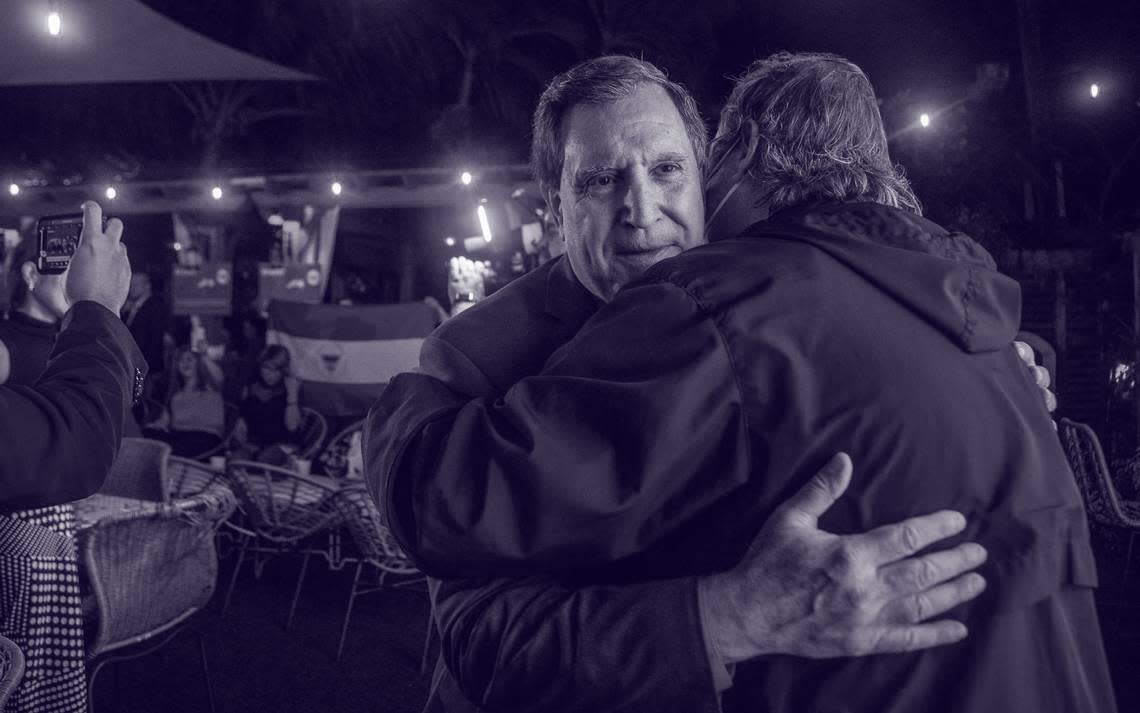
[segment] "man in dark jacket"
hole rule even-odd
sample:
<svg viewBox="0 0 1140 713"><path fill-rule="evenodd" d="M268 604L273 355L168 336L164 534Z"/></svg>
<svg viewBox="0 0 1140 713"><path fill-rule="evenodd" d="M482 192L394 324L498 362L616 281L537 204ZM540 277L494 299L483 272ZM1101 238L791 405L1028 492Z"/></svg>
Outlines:
<svg viewBox="0 0 1140 713"><path fill-rule="evenodd" d="M890 163L873 92L858 67L831 55L779 55L754 65L734 91L722 119L710 177L711 228L715 237L733 237L659 264L621 292L548 361L541 375L519 381L501 399L470 400L425 375L398 376L371 417L368 472L398 537L429 566L460 572L563 571L570 580L615 584L701 575L716 586L707 610L719 655L739 664L724 705L730 710L968 711L972 710L1110 711L1115 709L1091 599L1095 576L1080 499L1038 393L1010 345L1019 317L1019 292L980 247L919 217L917 200ZM966 513L967 534L989 549L986 595L956 611L972 628L966 642L916 653L814 662L755 653L777 653L804 632L772 622L733 618L739 597L773 591L735 570L767 518L837 450L850 452L861 469L846 496L820 522L827 530L853 533L945 506ZM604 201L633 189L606 181L586 184L577 201ZM785 618L820 605L819 596L783 597L776 608ZM827 572L841 577L861 564L858 550L842 547ZM905 602L887 607L887 618L905 624L922 616ZM883 585L873 579L846 583L852 598ZM945 588L925 605L945 604Z"/></svg>
<svg viewBox="0 0 1140 713"><path fill-rule="evenodd" d="M467 398L494 396L540 368L620 286L656 260L703 241L704 217L697 169L705 142L703 125L688 94L652 66L625 56L587 61L551 82L536 113L535 164L541 184L555 191L550 205L565 205L567 257L550 262L444 326L424 343L420 368ZM449 579L433 582L433 599L449 670L438 666L428 710L472 710L465 697L494 710L717 710L718 696L732 681L718 654L708 649L710 630L701 601L708 596L709 583L695 576L611 586L548 577L460 580L455 574L484 575L477 561L468 569L434 566L431 547L420 562ZM963 526L959 514L941 513L865 535L832 537L814 527L814 520L842 491L842 468L813 484L823 496L790 498L757 542L756 554L738 563L739 574L767 585L764 598L739 598L731 608L739 618L780 624L782 641L772 651L815 657L911 649L956 640L965 632L957 622L905 623L880 619L875 612L922 603L927 619L977 593L972 580L955 576L981 562L982 554L965 546L923 558L905 558L930 541L956 533ZM558 197L563 158L576 171L583 152L610 146L624 162L647 146L660 155L644 165L636 210L616 225L592 213L584 201L563 202ZM815 592L833 553L848 548L862 553L860 564L845 576L854 581L866 576L883 578L883 586L858 597L832 597L818 610L798 613L795 623L772 612L774 599ZM584 132L579 106L614 136ZM627 224L656 215L665 216L643 233ZM922 583L896 574L924 569L935 575ZM407 392L403 417L414 416L418 400ZM589 177L593 185L611 186L610 174ZM452 545L462 550L468 537L457 530ZM897 545L904 533L915 535L909 547ZM408 542L412 556L420 555L420 543ZM480 531L469 533L477 547Z"/></svg>
<svg viewBox="0 0 1140 713"><path fill-rule="evenodd" d="M117 317L129 287L130 269L121 239L122 223L112 218L102 230L102 210L95 202L84 203L84 231L66 277L66 295L70 304L46 369L34 386L0 386L0 441L5 455L0 460L0 512L43 507L77 500L98 491L115 458L130 405L141 392L146 364L126 328Z"/></svg>

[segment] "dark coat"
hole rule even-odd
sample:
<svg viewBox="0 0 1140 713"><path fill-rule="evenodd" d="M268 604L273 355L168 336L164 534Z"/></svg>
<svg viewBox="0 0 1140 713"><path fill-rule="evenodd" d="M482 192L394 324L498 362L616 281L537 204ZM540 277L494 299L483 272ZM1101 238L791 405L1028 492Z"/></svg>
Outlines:
<svg viewBox="0 0 1140 713"><path fill-rule="evenodd" d="M433 607L443 643L425 713L480 711L472 699L494 710L544 712L572 706L581 711L654 710L665 700L692 713L717 711L717 696L706 659L693 578L612 587L573 583L551 577L431 580ZM554 260L517 280L484 301L449 320L424 341L419 368L471 398L500 394L521 378L539 373L548 356L572 338L601 303L577 282L565 259Z"/></svg>
<svg viewBox="0 0 1140 713"><path fill-rule="evenodd" d="M820 521L829 532L851 533L950 507L966 514L966 537L987 547L987 592L955 612L973 631L966 642L912 654L818 661L769 656L739 667L725 706L730 711L908 711L1023 710L1088 713L1115 710L1092 600L1095 572L1080 495L1035 384L1010 344L1019 322L1020 294L1016 283L996 272L988 254L968 239L907 213L873 204L849 204L786 212L732 240L698 248L656 266L623 291L547 362L542 374L518 382L502 398L468 400L425 374L400 375L373 413L366 472L375 495L384 499L394 534L428 571L452 574L566 572L600 582L644 581L721 571L736 564L772 510L802 486L837 450L851 453L857 471L848 492Z"/></svg>
<svg viewBox="0 0 1140 713"><path fill-rule="evenodd" d="M4 453L0 461L0 512L43 507L77 500L97 492L114 460L131 404L141 393L146 366L141 354L119 317L93 301L77 302L67 313L46 370L34 386L0 386L0 442Z"/></svg>

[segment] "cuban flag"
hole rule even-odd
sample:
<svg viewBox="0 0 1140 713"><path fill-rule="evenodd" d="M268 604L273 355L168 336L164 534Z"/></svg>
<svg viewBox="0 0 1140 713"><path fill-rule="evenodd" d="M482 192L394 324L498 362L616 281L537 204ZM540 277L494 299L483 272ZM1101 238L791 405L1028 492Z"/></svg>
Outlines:
<svg viewBox="0 0 1140 713"><path fill-rule="evenodd" d="M301 404L332 418L363 418L393 375L417 368L422 341L436 326L436 311L422 302L379 305L347 306L303 303L272 300L268 306L269 322L267 343L283 345L290 350L293 374L302 380L300 396Z"/></svg>

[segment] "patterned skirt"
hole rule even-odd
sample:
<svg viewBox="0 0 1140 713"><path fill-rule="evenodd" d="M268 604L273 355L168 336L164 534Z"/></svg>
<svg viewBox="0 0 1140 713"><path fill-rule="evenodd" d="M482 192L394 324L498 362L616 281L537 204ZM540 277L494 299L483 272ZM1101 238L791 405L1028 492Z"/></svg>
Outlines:
<svg viewBox="0 0 1140 713"><path fill-rule="evenodd" d="M3 709L5 713L53 713L57 711L80 713L86 710L85 654L77 556L75 542L75 518L72 504L0 515L0 633L15 641L24 653L26 664L24 678Z"/></svg>

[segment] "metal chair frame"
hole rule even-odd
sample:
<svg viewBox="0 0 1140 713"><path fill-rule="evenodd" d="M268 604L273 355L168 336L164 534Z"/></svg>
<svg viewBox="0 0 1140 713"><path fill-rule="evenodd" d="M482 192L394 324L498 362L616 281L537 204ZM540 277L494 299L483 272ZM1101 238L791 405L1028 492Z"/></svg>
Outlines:
<svg viewBox="0 0 1140 713"><path fill-rule="evenodd" d="M227 477L248 519L248 527L230 525L241 537L238 557L231 576L222 610L223 616L228 609L239 571L248 553L253 552L255 576L259 577L265 561L257 558L290 553L303 554L303 559L286 623L287 631L291 627L310 558L314 554L326 555L326 551L302 548L302 541L336 526L342 516L335 504L336 489L315 478L302 476L290 470L252 461L230 461L227 465Z"/></svg>

